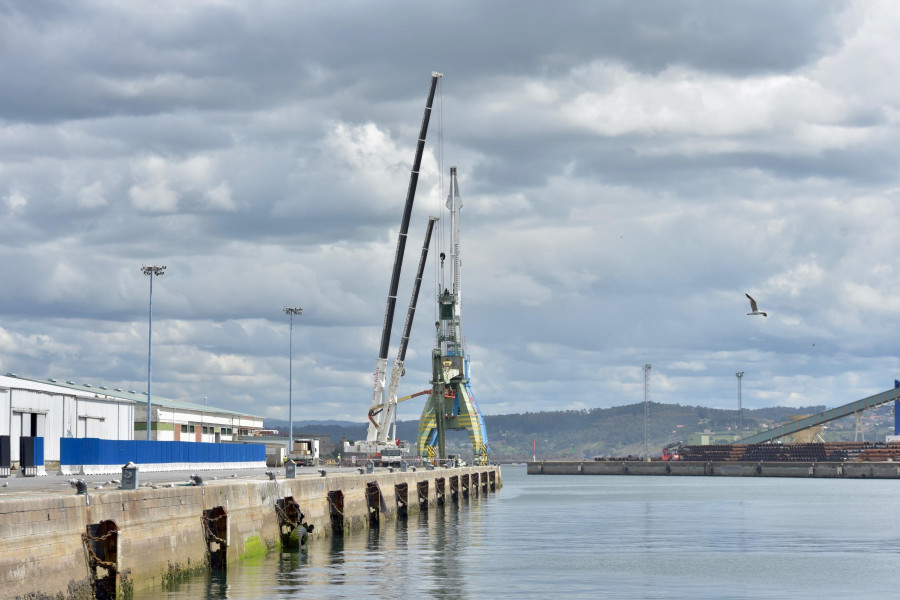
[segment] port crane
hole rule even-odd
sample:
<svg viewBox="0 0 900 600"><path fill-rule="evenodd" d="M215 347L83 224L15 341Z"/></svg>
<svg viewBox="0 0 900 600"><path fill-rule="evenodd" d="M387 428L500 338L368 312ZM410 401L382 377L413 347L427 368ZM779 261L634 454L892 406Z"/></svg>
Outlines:
<svg viewBox="0 0 900 600"><path fill-rule="evenodd" d="M408 447L403 447L391 434L391 425L396 409L399 381L403 374L403 365L410 329L412 324L421 276L435 219L430 217L419 270L409 309L399 352L393 367L390 385L385 387L387 360L400 277L411 215L415 197L421 163L437 84L444 75L433 71L419 134L400 226L384 318L381 341L374 374L374 381L366 440L355 444L345 443L344 450L347 454L363 454L375 458L387 454L394 458L408 451Z"/></svg>
<svg viewBox="0 0 900 600"><path fill-rule="evenodd" d="M437 300L439 319L435 324L436 332L435 346L432 352L432 390L420 417L417 450L420 456L446 460L445 435L447 429L468 431L476 464L487 464L489 445L485 425L470 385L470 365L461 328L461 271L460 248L460 211L462 204L459 194L456 166L450 168L450 190L446 205L450 212L450 232L451 270L449 287L444 287L445 255L441 252L440 289Z"/></svg>

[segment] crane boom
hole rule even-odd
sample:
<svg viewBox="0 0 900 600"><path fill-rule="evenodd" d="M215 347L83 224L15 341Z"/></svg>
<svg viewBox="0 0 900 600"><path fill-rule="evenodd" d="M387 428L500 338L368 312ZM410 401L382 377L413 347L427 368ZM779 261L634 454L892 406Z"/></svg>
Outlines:
<svg viewBox="0 0 900 600"><path fill-rule="evenodd" d="M432 105L438 80L442 77L442 73L432 72L430 87L419 135L412 169L399 233L385 313L380 348L374 376L374 386L371 405L375 405L381 403L384 397L386 365L397 294L409 223L413 206L423 151L432 109ZM370 427L368 439L372 440L372 428Z"/></svg>
<svg viewBox="0 0 900 600"><path fill-rule="evenodd" d="M404 373L404 361L411 329L415 314L416 306L433 230L437 217L430 217L427 226L416 277L413 287L412 294L397 356L393 366L385 404L385 409L381 415L381 421L378 426L377 441L381 443L388 443L388 431L396 412L397 396L400 380Z"/></svg>

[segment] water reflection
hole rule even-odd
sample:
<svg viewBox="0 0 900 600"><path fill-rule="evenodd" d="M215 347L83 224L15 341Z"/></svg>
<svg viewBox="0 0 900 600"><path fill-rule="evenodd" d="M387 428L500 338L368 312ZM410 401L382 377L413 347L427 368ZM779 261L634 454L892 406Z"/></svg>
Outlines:
<svg viewBox="0 0 900 600"><path fill-rule="evenodd" d="M305 583L305 571L302 567L307 563L308 555L305 551L300 551L296 552L288 552L280 553L277 558L278 562L278 566L276 582L277 589L286 595L291 596L295 593L300 591Z"/></svg>
<svg viewBox="0 0 900 600"><path fill-rule="evenodd" d="M229 565L228 580L201 574L162 594L157 590L138 590L134 600L166 597L173 599L292 600L303 596L355 600L363 598L544 598L562 595L568 598L729 599L747 600L894 597L899 586L900 525L889 517L896 509L896 482L863 482L695 478L527 477L523 470L504 470L504 490L451 503L448 485L446 505L411 514L408 521L383 520L381 531L351 531L347 537L316 538L302 554L273 554L266 558Z"/></svg>
<svg viewBox="0 0 900 600"><path fill-rule="evenodd" d="M228 586L227 575L225 572L217 571L215 572L211 572L206 582L206 598L213 600L228 599Z"/></svg>

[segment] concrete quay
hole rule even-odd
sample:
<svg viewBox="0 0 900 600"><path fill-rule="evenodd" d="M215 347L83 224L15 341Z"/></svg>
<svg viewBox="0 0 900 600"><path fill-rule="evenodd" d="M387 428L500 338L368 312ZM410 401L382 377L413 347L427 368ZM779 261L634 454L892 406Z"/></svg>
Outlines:
<svg viewBox="0 0 900 600"><path fill-rule="evenodd" d="M532 475L624 475L770 477L841 478L848 479L900 479L900 463L893 462L723 462L678 461L536 461L527 463L527 474Z"/></svg>
<svg viewBox="0 0 900 600"><path fill-rule="evenodd" d="M123 491L112 484L93 490L98 481L109 481L113 476L94 476L85 494L76 494L67 477L11 478L0 492L0 599L30 598L81 599L128 597L133 589L167 586L185 574L200 569L225 569L230 562L288 547L310 529L312 536L352 535L355 531L376 528L383 522L404 518L442 504L450 506L471 497L489 494L503 485L498 465L408 470L376 469L374 473L360 473L358 469L327 467L323 473L305 469L294 479L285 479L280 472L274 480L264 473L203 474L203 486L187 484L188 474L140 474L141 488Z"/></svg>

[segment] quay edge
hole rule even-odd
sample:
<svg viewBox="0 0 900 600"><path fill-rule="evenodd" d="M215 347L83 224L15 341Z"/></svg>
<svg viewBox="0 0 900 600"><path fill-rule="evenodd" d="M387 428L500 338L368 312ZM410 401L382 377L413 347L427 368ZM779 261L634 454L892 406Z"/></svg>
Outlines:
<svg viewBox="0 0 900 600"><path fill-rule="evenodd" d="M853 479L900 479L900 463L894 462L780 462L650 461L533 461L527 463L527 474L532 475L624 475L770 477L836 478Z"/></svg>
<svg viewBox="0 0 900 600"><path fill-rule="evenodd" d="M317 475L298 475L296 479L212 481L202 486L142 487L136 490L89 490L89 504L85 496L67 492L10 495L0 498L0 599L32 598L81 599L109 596L96 582L90 565L96 566L97 579L109 573L96 559L97 543L109 529L118 527L111 545L115 554L113 597L127 597L132 590L163 587L188 572L210 568L213 550L224 548L225 564L281 548L282 531L277 501L292 498L297 502L314 537L332 537L335 522L346 535L436 507L441 498L446 506L464 506L465 499L488 495L503 486L500 466L475 466L411 471L340 472ZM216 523L212 515L228 515ZM221 545L211 544L210 539L225 542ZM340 498L340 508L336 509L335 498Z"/></svg>

